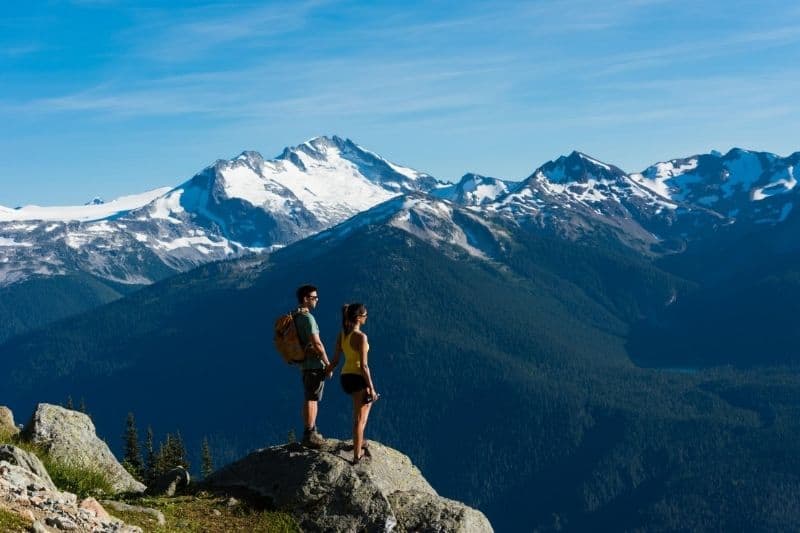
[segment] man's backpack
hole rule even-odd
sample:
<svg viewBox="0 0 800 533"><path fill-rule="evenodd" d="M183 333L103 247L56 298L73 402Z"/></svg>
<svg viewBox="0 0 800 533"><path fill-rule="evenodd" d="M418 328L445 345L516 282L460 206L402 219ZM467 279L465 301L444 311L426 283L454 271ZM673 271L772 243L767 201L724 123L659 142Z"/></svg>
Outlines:
<svg viewBox="0 0 800 533"><path fill-rule="evenodd" d="M297 364L303 362L306 357L306 352L305 348L300 341L294 320L295 312L290 312L277 318L275 322L274 331L274 342L276 349L287 364Z"/></svg>

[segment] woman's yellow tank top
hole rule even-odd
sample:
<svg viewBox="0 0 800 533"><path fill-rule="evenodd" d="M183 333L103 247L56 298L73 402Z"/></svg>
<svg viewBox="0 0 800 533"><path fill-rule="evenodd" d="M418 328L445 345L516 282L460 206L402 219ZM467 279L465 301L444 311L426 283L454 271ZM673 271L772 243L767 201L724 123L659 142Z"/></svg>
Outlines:
<svg viewBox="0 0 800 533"><path fill-rule="evenodd" d="M353 332L351 332L343 337L341 346L345 356L345 364L342 370L342 374L355 374L362 375L360 358L360 354L350 346L350 338Z"/></svg>

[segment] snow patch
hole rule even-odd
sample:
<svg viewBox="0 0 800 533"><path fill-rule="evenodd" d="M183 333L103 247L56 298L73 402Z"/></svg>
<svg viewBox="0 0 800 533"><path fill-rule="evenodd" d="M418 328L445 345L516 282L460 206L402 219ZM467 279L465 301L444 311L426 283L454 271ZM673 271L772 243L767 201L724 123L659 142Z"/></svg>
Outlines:
<svg viewBox="0 0 800 533"><path fill-rule="evenodd" d="M76 206L44 207L32 205L13 210L5 209L0 210L0 221L25 221L30 220L57 221L91 221L109 218L122 212L140 208L168 192L172 189L168 187L151 190L137 195L124 196L106 203Z"/></svg>

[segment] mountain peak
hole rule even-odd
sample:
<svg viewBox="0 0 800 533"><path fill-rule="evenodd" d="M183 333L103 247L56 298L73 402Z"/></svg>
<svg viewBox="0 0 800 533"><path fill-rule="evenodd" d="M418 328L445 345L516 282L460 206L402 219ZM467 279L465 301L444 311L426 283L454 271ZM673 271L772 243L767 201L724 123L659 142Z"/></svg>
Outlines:
<svg viewBox="0 0 800 533"><path fill-rule="evenodd" d="M591 180L608 180L615 181L625 177L626 173L617 167L603 162L579 151L574 150L567 156L561 156L555 160L544 164L531 177L543 177L553 183L585 182Z"/></svg>

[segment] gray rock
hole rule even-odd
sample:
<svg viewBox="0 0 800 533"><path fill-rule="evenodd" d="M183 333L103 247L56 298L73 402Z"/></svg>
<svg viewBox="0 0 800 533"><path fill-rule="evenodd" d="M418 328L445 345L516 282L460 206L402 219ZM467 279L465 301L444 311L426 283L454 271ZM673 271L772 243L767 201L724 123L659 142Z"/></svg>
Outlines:
<svg viewBox="0 0 800 533"><path fill-rule="evenodd" d="M171 497L181 490L187 488L190 482L190 474L185 468L178 466L167 472L155 480L147 490L148 495L161 495Z"/></svg>
<svg viewBox="0 0 800 533"><path fill-rule="evenodd" d="M65 531L72 531L78 529L78 526L72 521L67 518L56 516L52 517L47 517L44 522L49 526Z"/></svg>
<svg viewBox="0 0 800 533"><path fill-rule="evenodd" d="M146 487L131 476L116 459L105 442L98 438L93 423L86 414L45 403L38 405L30 421L23 430L23 437L43 447L54 459L85 468L95 469L106 476L115 492L143 492Z"/></svg>
<svg viewBox="0 0 800 533"><path fill-rule="evenodd" d="M51 533L51 530L44 525L41 521L37 520L38 521L34 521L31 527L31 531L34 533Z"/></svg>
<svg viewBox="0 0 800 533"><path fill-rule="evenodd" d="M32 484L42 486L45 490L54 491L58 491L54 484L44 466L37 456L13 445L6 444L0 446L0 460L19 467L33 474L36 477L31 479ZM18 486L28 486L28 484Z"/></svg>
<svg viewBox="0 0 800 533"><path fill-rule="evenodd" d="M166 521L163 513L155 509L132 505L117 501L111 500L104 500L101 502L104 507L120 512L130 512L144 514L148 516L157 522L161 526L165 525Z"/></svg>
<svg viewBox="0 0 800 533"><path fill-rule="evenodd" d="M492 531L491 526L483 514L460 503L441 498L407 457L400 452L370 441L371 457L353 466L352 461L352 444L328 438L322 450L312 450L295 443L263 449L217 471L205 480L210 486L224 488L243 488L270 499L275 506L292 514L303 530L348 532L431 531Z"/></svg>
<svg viewBox="0 0 800 533"><path fill-rule="evenodd" d="M15 424L12 411L8 407L0 406L0 436L13 436L20 432Z"/></svg>
<svg viewBox="0 0 800 533"><path fill-rule="evenodd" d="M398 491L389 495L389 499L398 521L398 526L394 533L408 533L421 531L443 533L468 533L491 532L493 528L484 514L459 502L417 491Z"/></svg>

